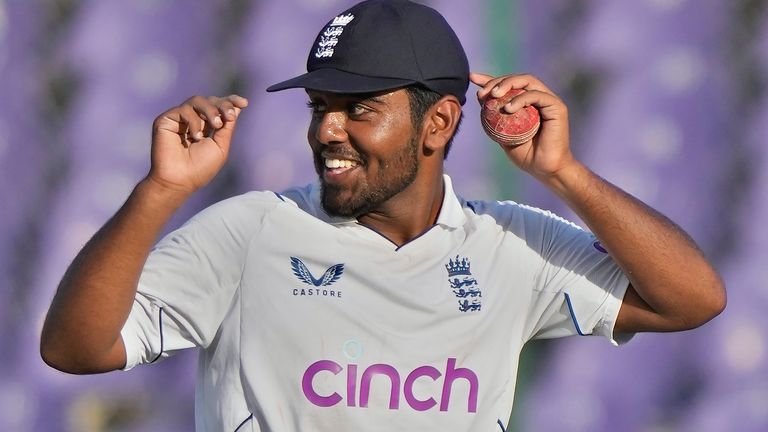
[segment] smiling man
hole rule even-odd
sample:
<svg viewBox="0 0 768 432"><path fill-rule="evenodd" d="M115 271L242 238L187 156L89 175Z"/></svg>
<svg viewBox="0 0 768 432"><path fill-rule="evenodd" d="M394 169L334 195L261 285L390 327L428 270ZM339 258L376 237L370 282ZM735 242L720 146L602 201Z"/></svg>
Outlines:
<svg viewBox="0 0 768 432"><path fill-rule="evenodd" d="M159 232L174 212L190 195L209 182L225 163L239 114L248 104L243 97L194 97L156 117L153 128L151 169L118 212L83 249L64 275L47 317L41 341L41 356L53 367L72 373L97 373L151 363L186 348L200 348L195 422L199 431L321 431L400 430L503 431L512 407L519 353L529 339L575 335L600 335L618 345L638 331L675 331L697 327L717 315L726 305L721 278L686 234L666 218L588 170L570 151L567 107L538 79L529 75L490 76L469 72L466 56L453 30L434 9L404 0L368 0L336 16L322 28L309 53L307 73L270 87L270 91L305 88L312 114L307 134L319 182L281 192L253 192L223 201L203 211L153 247ZM545 211L508 201L472 201L456 196L442 165L461 121L469 81L477 85L479 102L519 87L526 90L503 108L510 113L529 105L540 110L541 131L525 144L501 147L511 162L559 195L590 226L590 233Z"/></svg>
<svg viewBox="0 0 768 432"><path fill-rule="evenodd" d="M348 217L363 216L394 197L408 195L403 193L414 181L417 175L419 145L409 117L409 103L405 90L401 90L368 96L349 96L319 93L315 91L309 91L312 118L309 129L308 139L314 155L316 169L322 183L322 205L330 214Z"/></svg>
<svg viewBox="0 0 768 432"><path fill-rule="evenodd" d="M422 155L418 122L412 122L410 98L421 96L403 89L387 90L371 95L343 95L308 90L312 112L308 137L315 159L315 165L320 179L322 208L331 216L356 217L361 224L377 229L396 244L404 243L432 225L439 211L443 193L441 182L443 152L428 148L426 153ZM414 203L432 203L427 206L412 205ZM460 111L456 103L455 112Z"/></svg>

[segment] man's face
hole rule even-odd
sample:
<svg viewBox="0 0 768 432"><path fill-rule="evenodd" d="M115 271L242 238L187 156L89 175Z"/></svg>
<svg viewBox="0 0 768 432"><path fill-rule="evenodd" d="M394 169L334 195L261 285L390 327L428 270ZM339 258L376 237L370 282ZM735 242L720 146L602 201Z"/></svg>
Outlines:
<svg viewBox="0 0 768 432"><path fill-rule="evenodd" d="M409 99L405 90L400 89L395 91L364 95L346 95L308 90L312 115L308 133L308 140L314 156L315 167L322 184L322 204L327 213L334 216L357 217L373 210L411 185L417 176L419 145L411 120Z"/></svg>

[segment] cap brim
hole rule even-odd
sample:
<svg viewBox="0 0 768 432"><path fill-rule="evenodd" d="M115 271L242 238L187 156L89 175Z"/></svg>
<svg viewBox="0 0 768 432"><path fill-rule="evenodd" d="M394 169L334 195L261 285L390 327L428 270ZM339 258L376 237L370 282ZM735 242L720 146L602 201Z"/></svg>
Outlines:
<svg viewBox="0 0 768 432"><path fill-rule="evenodd" d="M270 86L265 91L272 92L293 88L301 88L334 93L366 93L394 89L416 83L416 81L407 79L365 76L330 68L321 68Z"/></svg>

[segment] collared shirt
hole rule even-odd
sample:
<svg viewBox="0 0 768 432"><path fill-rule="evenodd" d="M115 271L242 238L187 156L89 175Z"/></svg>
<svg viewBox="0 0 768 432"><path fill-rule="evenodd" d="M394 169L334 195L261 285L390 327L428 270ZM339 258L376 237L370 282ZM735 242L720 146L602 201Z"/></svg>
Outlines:
<svg viewBox="0 0 768 432"><path fill-rule="evenodd" d="M612 330L629 280L590 233L548 212L511 202L465 201L454 194L449 177L445 176L445 194L436 225L400 247L353 219L331 217L321 209L318 184L279 193L253 192L212 205L155 246L144 268L134 306L122 332L128 358L126 369L166 357L181 349L200 347L196 405L197 431L253 431L500 430L511 412L519 354L525 341L536 338L597 334L613 340Z"/></svg>

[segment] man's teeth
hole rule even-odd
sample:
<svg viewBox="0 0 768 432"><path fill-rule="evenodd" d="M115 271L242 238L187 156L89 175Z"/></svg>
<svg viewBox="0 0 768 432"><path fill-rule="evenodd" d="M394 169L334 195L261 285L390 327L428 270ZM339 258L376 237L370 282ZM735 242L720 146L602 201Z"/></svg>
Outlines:
<svg viewBox="0 0 768 432"><path fill-rule="evenodd" d="M335 168L349 168L357 166L358 164L357 162L349 160L333 159L325 159L325 166L332 169Z"/></svg>

